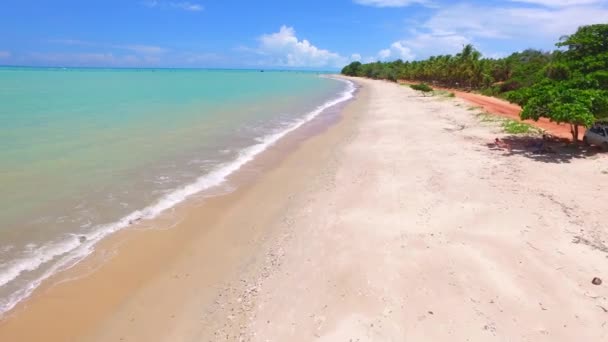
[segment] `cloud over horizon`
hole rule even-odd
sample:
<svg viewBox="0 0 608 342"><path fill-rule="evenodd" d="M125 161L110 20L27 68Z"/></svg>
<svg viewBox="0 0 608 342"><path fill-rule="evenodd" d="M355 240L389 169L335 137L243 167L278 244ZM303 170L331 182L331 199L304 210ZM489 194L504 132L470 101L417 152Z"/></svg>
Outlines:
<svg viewBox="0 0 608 342"><path fill-rule="evenodd" d="M137 53L150 54L160 54L168 51L168 49L159 46L140 44L111 44L95 42L79 40L75 39L52 39L48 41L51 43L78 46L90 47L106 49L110 49L129 50Z"/></svg>
<svg viewBox="0 0 608 342"><path fill-rule="evenodd" d="M411 49L402 42L394 42L389 48L379 51L378 55L378 59L383 60L396 59L400 59L406 61L414 60L415 56Z"/></svg>
<svg viewBox="0 0 608 342"><path fill-rule="evenodd" d="M539 5L549 7L567 7L572 6L591 5L605 3L605 0L510 0L511 2L532 4L535 5Z"/></svg>
<svg viewBox="0 0 608 342"><path fill-rule="evenodd" d="M295 28L283 25L278 32L263 35L259 37L259 45L256 52L264 57L259 64L265 64L286 67L339 67L347 63L347 59L339 54L325 49L318 48L305 39L299 40L294 29Z"/></svg>

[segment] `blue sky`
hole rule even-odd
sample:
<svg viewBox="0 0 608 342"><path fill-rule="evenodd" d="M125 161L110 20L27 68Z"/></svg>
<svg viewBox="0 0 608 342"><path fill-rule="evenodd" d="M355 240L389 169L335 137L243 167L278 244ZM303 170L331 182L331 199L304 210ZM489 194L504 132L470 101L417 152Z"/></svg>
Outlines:
<svg viewBox="0 0 608 342"><path fill-rule="evenodd" d="M308 0L304 1L254 0L145 0L141 1L113 0L98 1L64 0L3 0L0 13L0 65L141 67L300 68L327 69L338 68L354 60L368 61L401 59L408 60L425 58L431 55L458 52L464 44L473 43L485 56L496 57L531 47L550 50L561 35L572 33L579 25L608 22L608 0L473 0L469 1L425 0Z"/></svg>

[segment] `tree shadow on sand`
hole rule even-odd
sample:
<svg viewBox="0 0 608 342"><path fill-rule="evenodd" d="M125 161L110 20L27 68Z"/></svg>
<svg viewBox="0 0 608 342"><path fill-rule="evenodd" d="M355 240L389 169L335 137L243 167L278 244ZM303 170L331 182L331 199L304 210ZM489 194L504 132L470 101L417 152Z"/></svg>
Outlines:
<svg viewBox="0 0 608 342"><path fill-rule="evenodd" d="M561 164L562 163L569 163L573 160L587 158L595 156L604 152L602 149L594 146L586 146L581 143L577 144L572 143L568 140L550 136L544 138L540 137L521 136L511 135L486 144L489 149L504 152L504 156L519 155L540 162Z"/></svg>

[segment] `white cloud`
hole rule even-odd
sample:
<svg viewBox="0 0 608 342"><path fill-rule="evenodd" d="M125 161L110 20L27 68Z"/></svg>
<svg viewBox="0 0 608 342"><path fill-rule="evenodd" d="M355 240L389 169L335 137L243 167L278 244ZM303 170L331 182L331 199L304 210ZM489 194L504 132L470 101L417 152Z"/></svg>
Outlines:
<svg viewBox="0 0 608 342"><path fill-rule="evenodd" d="M180 59L183 59L184 62L189 65L207 65L211 63L217 64L225 60L225 57L215 53L185 53L180 56Z"/></svg>
<svg viewBox="0 0 608 342"><path fill-rule="evenodd" d="M549 7L560 7L577 6L586 5L599 4L605 2L605 0L510 0L511 2L524 3Z"/></svg>
<svg viewBox="0 0 608 342"><path fill-rule="evenodd" d="M401 59L406 60L410 60L414 58L414 55L409 47L407 47L401 42L396 42L391 45L391 53L395 54L397 56Z"/></svg>
<svg viewBox="0 0 608 342"><path fill-rule="evenodd" d="M362 56L360 54L356 53L355 53L353 54L352 54L350 59L352 60L350 61L360 61L362 60Z"/></svg>
<svg viewBox="0 0 608 342"><path fill-rule="evenodd" d="M392 60L401 59L406 61L409 60L414 60L415 56L410 47L406 46L408 44L404 41L393 42L389 48L382 50L378 52L378 60Z"/></svg>
<svg viewBox="0 0 608 342"><path fill-rule="evenodd" d="M469 39L463 36L455 34L427 33L419 33L415 32L412 37L392 43L389 48L381 50L377 55L377 59L383 61L401 59L405 61L414 60L415 58L424 59L434 55L454 54L462 50L465 45L471 43Z"/></svg>
<svg viewBox="0 0 608 342"><path fill-rule="evenodd" d="M463 4L441 9L429 20L423 26L432 32L451 33L462 35L468 37L475 37L531 40L540 39L555 41L562 35L573 33L579 26L600 23L608 22L608 9L601 7L592 6L553 8L528 8L524 7L512 8L499 8L475 6Z"/></svg>
<svg viewBox="0 0 608 342"><path fill-rule="evenodd" d="M11 53L8 51L0 51L0 59L3 59L11 57Z"/></svg>
<svg viewBox="0 0 608 342"><path fill-rule="evenodd" d="M66 45L70 45L87 46L94 45L94 43L84 41L75 39L52 39L47 42L51 43L62 44Z"/></svg>
<svg viewBox="0 0 608 342"><path fill-rule="evenodd" d="M146 45L112 45L111 47L122 49L130 50L137 53L152 55L156 55L161 54L167 51L167 49L158 46Z"/></svg>
<svg viewBox="0 0 608 342"><path fill-rule="evenodd" d="M110 53L85 52L87 53L32 53L29 57L34 61L41 64L48 65L75 66L137 66L152 62L133 55L128 55L120 56Z"/></svg>
<svg viewBox="0 0 608 342"><path fill-rule="evenodd" d="M409 6L413 4L425 4L429 2L426 0L354 0L354 2L361 5L377 7L404 7Z"/></svg>
<svg viewBox="0 0 608 342"><path fill-rule="evenodd" d="M432 54L451 54L460 51L466 44L473 43L470 39L462 35L454 33L445 33L435 32L433 33L417 33L411 38L401 41L401 44L408 47L420 55L429 56Z"/></svg>
<svg viewBox="0 0 608 342"><path fill-rule="evenodd" d="M306 39L300 40L297 38L295 30L291 27L286 26L282 26L278 32L269 34L262 35L259 39L259 45L255 52L264 56L264 60L259 64L288 67L341 67L347 63L348 59L334 52L319 48L313 45Z"/></svg>
<svg viewBox="0 0 608 342"><path fill-rule="evenodd" d="M390 49L383 49L378 52L378 55L379 59L384 60L389 59L391 55L391 53Z"/></svg>
<svg viewBox="0 0 608 342"><path fill-rule="evenodd" d="M73 39L54 39L49 41L50 43L73 46L83 47L90 51L78 52L59 52L37 53L30 54L29 56L36 64L74 66L154 66L159 65L162 61L161 57L165 57L169 50L160 46L140 44L125 44L103 43Z"/></svg>
<svg viewBox="0 0 608 342"><path fill-rule="evenodd" d="M201 11L205 8L201 5L196 3L184 2L171 2L170 5L176 8L179 8L188 11Z"/></svg>
<svg viewBox="0 0 608 342"><path fill-rule="evenodd" d="M164 53L168 51L167 49L159 46L140 44L110 44L87 41L80 40L74 39L53 39L48 42L59 44L76 46L95 47L93 48L111 49L126 50L131 51L135 53L149 55L158 55Z"/></svg>
<svg viewBox="0 0 608 342"><path fill-rule="evenodd" d="M144 1L142 4L148 7L153 8L173 8L188 11L196 12L204 10L203 6L197 3L187 2L188 1L182 2L163 1L157 0L150 1Z"/></svg>
<svg viewBox="0 0 608 342"><path fill-rule="evenodd" d="M139 54L128 51L104 52L87 51L85 52L35 52L22 56L23 60L32 65L77 67L210 67L214 66L221 67L230 67L234 66L234 60L230 60L230 56L226 56L215 53L209 53L197 51L171 51L166 54Z"/></svg>
<svg viewBox="0 0 608 342"><path fill-rule="evenodd" d="M38 65L78 66L139 67L181 67L225 67L242 66L242 60L236 60L228 56L213 52L171 49L155 45L141 44L130 44L104 43L75 39L51 39L48 43L81 47L85 51L77 52L55 51L44 53L35 53L24 56L31 64Z"/></svg>

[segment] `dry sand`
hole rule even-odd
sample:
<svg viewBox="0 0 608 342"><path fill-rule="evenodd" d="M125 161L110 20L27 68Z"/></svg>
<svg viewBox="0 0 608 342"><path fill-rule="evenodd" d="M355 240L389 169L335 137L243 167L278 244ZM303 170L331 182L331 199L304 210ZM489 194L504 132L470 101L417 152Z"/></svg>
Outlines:
<svg viewBox="0 0 608 342"><path fill-rule="evenodd" d="M500 132L492 123L481 123L461 100L421 97L409 88L390 83L357 79L362 88L345 110L343 120L316 136L274 149L257 163L262 172L249 184L231 194L186 205L177 210L182 219L172 230L124 233L114 257L78 279L45 288L0 324L0 341L409 341L608 341L608 232L605 228L608 193L608 162L600 153L583 158L576 154L538 155L497 150L487 146ZM590 283L594 276L605 280L599 287Z"/></svg>
<svg viewBox="0 0 608 342"><path fill-rule="evenodd" d="M379 81L359 80L369 93L369 102L357 120L355 133L339 150L331 165L307 192L299 195L298 206L285 214L283 229L290 239L279 241L269 253L272 269L267 277L252 282L255 295L247 316L243 339L261 341L599 341L608 340L608 288L590 284L593 276L608 278L606 215L608 168L605 158L597 156L568 163L556 156L554 161L492 150L486 146L497 135L496 128L482 126L466 107L456 102L421 97L407 88Z"/></svg>

